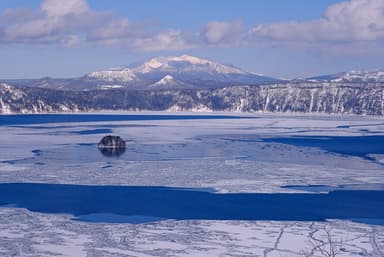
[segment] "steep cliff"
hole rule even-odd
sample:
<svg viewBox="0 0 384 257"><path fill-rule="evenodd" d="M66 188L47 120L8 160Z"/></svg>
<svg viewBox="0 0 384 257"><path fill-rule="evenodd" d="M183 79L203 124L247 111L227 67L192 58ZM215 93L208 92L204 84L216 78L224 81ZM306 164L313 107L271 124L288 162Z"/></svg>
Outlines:
<svg viewBox="0 0 384 257"><path fill-rule="evenodd" d="M114 89L104 90L75 91L35 88L31 87L19 88L13 87L7 84L0 84L0 113L31 113L54 112L83 112L99 110L128 110L133 111L144 110L195 111L219 111L242 112L289 112L314 113L384 115L384 84L364 82L360 83L320 82L293 82L260 86L238 86L215 89L190 89L150 90L145 91L139 90Z"/></svg>

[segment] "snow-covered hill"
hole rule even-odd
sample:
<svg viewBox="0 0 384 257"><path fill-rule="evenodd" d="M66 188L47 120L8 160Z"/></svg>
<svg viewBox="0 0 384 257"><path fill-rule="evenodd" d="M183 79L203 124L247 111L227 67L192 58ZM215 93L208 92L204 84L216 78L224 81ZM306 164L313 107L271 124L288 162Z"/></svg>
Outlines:
<svg viewBox="0 0 384 257"><path fill-rule="evenodd" d="M362 82L373 82L371 83L378 82L384 82L384 70L376 70L374 71L350 71L338 73L330 75L319 76L310 78L307 80L314 81L318 81L339 82L359 83Z"/></svg>
<svg viewBox="0 0 384 257"><path fill-rule="evenodd" d="M183 82L176 79L172 76L170 75L166 75L160 80L151 85L150 84L150 89L156 90L169 89L190 89L197 88L196 86Z"/></svg>

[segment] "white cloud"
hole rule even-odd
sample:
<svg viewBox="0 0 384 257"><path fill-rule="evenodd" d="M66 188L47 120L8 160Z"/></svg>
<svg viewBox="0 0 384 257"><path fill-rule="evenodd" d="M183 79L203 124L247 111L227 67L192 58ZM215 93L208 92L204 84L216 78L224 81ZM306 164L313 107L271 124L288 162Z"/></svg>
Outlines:
<svg viewBox="0 0 384 257"><path fill-rule="evenodd" d="M96 26L100 25L110 19L106 13L95 13L90 10L85 0L68 0L64 1L56 0L44 0L38 10L22 9L10 9L6 11L0 17L0 43L13 43L36 44L58 43L64 41L69 37L85 33Z"/></svg>
<svg viewBox="0 0 384 257"><path fill-rule="evenodd" d="M336 54L349 54L380 53L384 54L384 0L348 0L330 6L324 11L324 15L320 18L306 21L287 21L264 24L257 24L247 30L240 21L228 22L224 22L214 21L204 26L200 33L201 40L207 45L222 46L235 46L239 44L256 47L262 45L315 48L320 51Z"/></svg>
<svg viewBox="0 0 384 257"><path fill-rule="evenodd" d="M48 17L52 17L55 18L65 16L71 14L85 14L89 12L90 12L89 6L87 4L86 0L67 0L63 1L53 0L44 0L41 5L40 8Z"/></svg>
<svg viewBox="0 0 384 257"><path fill-rule="evenodd" d="M139 39L134 43L133 47L141 51L151 51L172 50L182 50L188 48L192 48L200 46L195 37L186 34L178 30L174 30L170 29L170 30L162 32L150 37Z"/></svg>
<svg viewBox="0 0 384 257"><path fill-rule="evenodd" d="M68 47L78 45L84 45L89 44L93 45L116 46L116 45L127 48L131 50L154 51L161 50L183 49L191 47L187 39L182 37L187 34L182 32L170 29L163 31L159 31L142 24L132 23L127 19L122 17L118 17L115 13L95 11L90 8L85 0L43 0L37 11L24 8L18 9L9 9L0 15L0 44L60 44Z"/></svg>
<svg viewBox="0 0 384 257"><path fill-rule="evenodd" d="M222 46L229 47L243 45L258 47L260 44L314 47L337 52L343 51L348 53L369 51L384 52L384 0L351 0L332 5L325 11L323 17L307 21L291 21L263 24L257 24L249 29L240 21L213 21L203 26L199 32L192 33L172 28L159 29L159 27L144 23L134 23L109 11L95 11L88 5L86 0L42 0L41 5L35 10L25 8L9 9L0 14L0 44L58 44L68 47L79 45L119 46L134 51L148 51L179 50L210 46Z"/></svg>
<svg viewBox="0 0 384 257"><path fill-rule="evenodd" d="M241 21L226 22L218 21L213 21L204 26L200 33L201 36L206 43L211 44L232 44L240 41L245 30L243 25Z"/></svg>
<svg viewBox="0 0 384 257"><path fill-rule="evenodd" d="M309 43L313 44L324 43L337 43L361 41L375 41L384 39L384 0L352 0L342 2L329 7L322 18L314 20L300 22L294 21L257 25L249 31L249 36L256 41L260 41L264 40L283 43Z"/></svg>

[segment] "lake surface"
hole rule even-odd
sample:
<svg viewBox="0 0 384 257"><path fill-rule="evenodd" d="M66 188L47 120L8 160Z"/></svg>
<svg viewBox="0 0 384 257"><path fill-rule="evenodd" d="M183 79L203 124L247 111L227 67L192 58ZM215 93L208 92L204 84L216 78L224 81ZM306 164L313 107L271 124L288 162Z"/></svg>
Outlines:
<svg viewBox="0 0 384 257"><path fill-rule="evenodd" d="M103 160L109 161L111 156L128 161L153 161L203 159L205 158L225 160L231 158L249 160L260 160L261 157L255 152L255 148L261 147L259 143L266 143L270 145L281 144L292 145L301 148L305 151L305 148L316 148L327 152L341 155L358 157L373 162L378 162L375 158L371 157L372 154L384 154L384 136L348 136L288 137L264 138L259 136L255 139L248 136L237 135L235 139L231 139L229 144L227 138L213 136L193 140L187 143L157 144L139 144L127 140L127 148L115 155L111 154L105 154L98 150L97 146L97 142L90 142L60 146L60 147L49 149L33 149L33 157L17 160L5 161L14 164L32 163L45 164L54 161L58 164L61 163L79 163L83 164ZM99 129L81 130L73 130L68 133L83 135L96 134L100 134L100 138L106 134L113 134L113 129L107 128L97 128ZM105 155L105 159L101 159L101 155Z"/></svg>
<svg viewBox="0 0 384 257"><path fill-rule="evenodd" d="M173 219L180 220L193 219L216 220L281 220L304 221L323 221L327 219L334 219L379 220L384 219L384 191L365 190L361 191L346 190L334 191L327 194L270 194L254 193L220 194L190 189L162 187L108 186L97 186L50 184L18 183L0 184L0 205L11 205L28 209L32 211L46 213L69 213L82 220L103 222L112 222L116 220L120 222L134 222L141 218L144 222L152 220L142 217L156 217L156 219Z"/></svg>
<svg viewBox="0 0 384 257"><path fill-rule="evenodd" d="M377 224L384 220L384 185L357 185L337 186L296 184L281 187L283 188L308 191L313 193L265 194L258 193L218 194L206 189L168 187L130 186L96 186L53 184L47 183L43 184L25 183L0 183L0 206L15 206L43 213L65 213L74 215L77 220L93 222L142 223L167 219L250 220L322 221L328 219L345 219ZM376 162L371 154L384 154L384 135L356 136L265 136L254 134L249 135L246 129L243 134L231 135L212 135L189 138L187 142L154 144L148 143L135 143L133 138L128 140L125 152L112 158L103 157L97 148L97 142L87 142L87 135L100 135L113 133L115 128L136 127L134 128L157 126L145 124L98 124L96 122L133 121L232 119L227 122L235 122L243 117L221 115L135 115L59 114L39 115L0 115L0 126L11 126L29 129L32 135L37 136L41 133L49 133L53 136L83 136L84 141L68 144L63 141L55 147L31 150L31 157L15 160L6 160L1 162L13 165L31 164L54 169L71 166L75 173L82 167L86 167L91 163L105 162L101 169L106 172L114 168L114 160L133 161L137 162L146 161L160 162L166 160L176 161L213 159L222 161L231 160L250 160L275 161L279 149L276 145L294 146L304 153L306 148L314 148L338 155L359 157L370 162ZM93 122L97 124L84 124L79 128L78 122ZM45 123L61 123L51 127ZM205 179L204 169L199 175ZM53 175L60 177L60 170ZM273 150L262 150L268 147ZM43 128L48 131L39 132Z"/></svg>

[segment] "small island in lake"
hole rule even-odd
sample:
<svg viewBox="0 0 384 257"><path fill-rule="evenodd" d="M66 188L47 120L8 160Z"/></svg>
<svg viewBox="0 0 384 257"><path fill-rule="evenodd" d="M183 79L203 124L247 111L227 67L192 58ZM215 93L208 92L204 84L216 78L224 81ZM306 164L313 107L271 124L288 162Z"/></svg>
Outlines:
<svg viewBox="0 0 384 257"><path fill-rule="evenodd" d="M119 136L107 135L102 138L98 144L98 147L101 153L106 156L119 156L125 152L126 144L124 140Z"/></svg>

